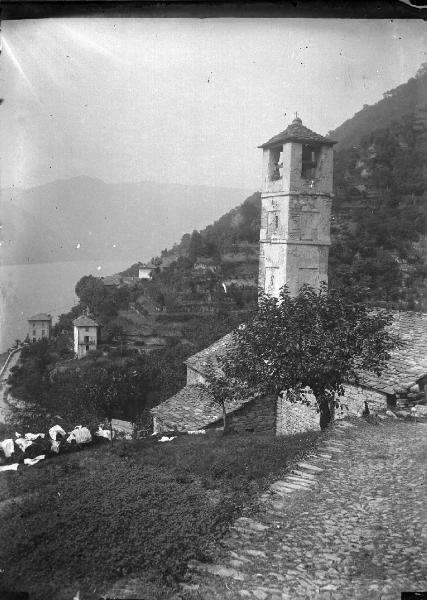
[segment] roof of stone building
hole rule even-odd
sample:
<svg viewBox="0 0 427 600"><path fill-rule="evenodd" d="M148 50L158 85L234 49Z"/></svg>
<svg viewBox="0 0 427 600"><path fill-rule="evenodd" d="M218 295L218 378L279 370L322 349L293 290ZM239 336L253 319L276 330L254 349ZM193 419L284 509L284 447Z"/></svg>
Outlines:
<svg viewBox="0 0 427 600"><path fill-rule="evenodd" d="M27 320L30 321L47 321L52 320L52 316L49 314L43 313L39 313L32 316Z"/></svg>
<svg viewBox="0 0 427 600"><path fill-rule="evenodd" d="M178 431L188 431L201 429L222 419L222 409L220 405L214 403L213 399L206 387L201 384L188 384L176 394L156 407L151 410L152 415L160 420L162 425ZM230 413L242 407L248 401L235 401L227 406L227 412Z"/></svg>
<svg viewBox="0 0 427 600"><path fill-rule="evenodd" d="M420 314L409 312L395 312L391 330L399 335L404 345L391 353L391 358L382 375L378 377L372 373L361 372L359 383L374 390L390 394L405 390L413 383L427 373L427 314ZM207 389L201 384L187 385L175 395L150 411L154 416L158 417L162 424L174 429L183 431L200 429L221 419L221 407L213 403L212 397ZM215 358L224 354L233 347L233 332L223 337L207 348L188 358L185 362L188 366L203 375L209 365L215 365ZM245 405L246 401L236 402L229 406L228 412L233 412Z"/></svg>
<svg viewBox="0 0 427 600"><path fill-rule="evenodd" d="M400 390L406 389L417 380L427 374L427 315L413 312L396 312L393 313L394 319L390 330L399 337L403 343L402 347L397 348L391 352L391 357L381 376L377 376L373 373L363 371L359 372L359 384L389 394L393 394ZM207 365L212 364L214 356L224 355L226 351L232 347L232 332L225 336L210 346L185 360L186 364L203 375L206 371Z"/></svg>
<svg viewBox="0 0 427 600"><path fill-rule="evenodd" d="M86 327L91 326L97 326L99 325L95 320L90 317L86 315L82 315L73 320L73 325L78 327L82 326Z"/></svg>
<svg viewBox="0 0 427 600"><path fill-rule="evenodd" d="M337 143L329 138L328 138L314 132L303 125L301 119L297 117L292 122L284 131L274 136L269 140L260 146L258 148L266 148L281 143L289 142L293 141L303 143L316 143L330 145Z"/></svg>
<svg viewBox="0 0 427 600"><path fill-rule="evenodd" d="M360 384L370 388L390 394L405 390L417 380L427 373L427 313L422 314L411 312L395 312L391 331L398 335L403 343L403 346L392 351L390 360L382 375L378 377L372 373L360 372Z"/></svg>
<svg viewBox="0 0 427 600"><path fill-rule="evenodd" d="M202 374L205 373L208 366L213 364L216 357L224 356L228 349L232 347L233 339L233 332L230 332L203 350L191 356L184 362L188 366Z"/></svg>

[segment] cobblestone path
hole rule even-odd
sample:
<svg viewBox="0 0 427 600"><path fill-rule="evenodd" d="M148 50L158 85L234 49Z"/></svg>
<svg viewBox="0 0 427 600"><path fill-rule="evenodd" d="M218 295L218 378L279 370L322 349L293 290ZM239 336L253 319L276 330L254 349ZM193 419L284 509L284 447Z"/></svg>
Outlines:
<svg viewBox="0 0 427 600"><path fill-rule="evenodd" d="M260 509L256 516L240 518L223 542L220 559L214 564L191 563L189 580L183 585L183 597L201 600L237 599L272 600L326 599L331 600L400 600L402 591L427 591L427 423L388 420L376 425L362 423L357 426L338 424L315 456L310 456L283 481L275 483L261 499Z"/></svg>

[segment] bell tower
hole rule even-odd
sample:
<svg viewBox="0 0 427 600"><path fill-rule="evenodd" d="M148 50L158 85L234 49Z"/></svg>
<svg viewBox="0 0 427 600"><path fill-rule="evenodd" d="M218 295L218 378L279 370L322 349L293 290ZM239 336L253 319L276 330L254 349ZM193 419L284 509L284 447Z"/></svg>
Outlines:
<svg viewBox="0 0 427 600"><path fill-rule="evenodd" d="M317 289L322 281L327 282L328 276L328 257L330 242L330 217L332 200L333 170L333 141L310 130L303 125L301 119L296 116L292 123L283 131L259 147L263 149L263 175L261 201L260 255L259 266L259 287L269 295L278 297L281 287L286 283L292 297L296 295L304 282Z"/></svg>

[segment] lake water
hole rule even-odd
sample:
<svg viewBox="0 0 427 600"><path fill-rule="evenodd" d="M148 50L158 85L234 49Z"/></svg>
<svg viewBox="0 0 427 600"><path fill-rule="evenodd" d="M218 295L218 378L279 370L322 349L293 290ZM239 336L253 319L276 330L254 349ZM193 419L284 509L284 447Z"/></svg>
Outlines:
<svg viewBox="0 0 427 600"><path fill-rule="evenodd" d="M0 352L3 352L14 343L15 339L24 339L28 331L27 319L34 314L42 312L49 313L54 317L54 324L59 314L69 311L78 301L74 291L76 283L82 276L91 274L97 276L110 275L124 270L137 261L132 258L128 260L101 262L92 261L43 263L33 264L0 266Z"/></svg>

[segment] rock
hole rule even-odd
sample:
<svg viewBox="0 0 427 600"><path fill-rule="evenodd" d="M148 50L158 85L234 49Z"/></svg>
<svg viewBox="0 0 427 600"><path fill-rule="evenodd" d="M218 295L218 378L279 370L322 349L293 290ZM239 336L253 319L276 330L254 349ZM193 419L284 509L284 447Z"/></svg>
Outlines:
<svg viewBox="0 0 427 600"><path fill-rule="evenodd" d="M247 517L241 517L235 522L234 528L240 530L247 530L255 532L262 532L269 529L269 526L260 523L254 520Z"/></svg>
<svg viewBox="0 0 427 600"><path fill-rule="evenodd" d="M307 469L305 470L312 471L318 473L322 472L323 470L322 468L303 462L299 463L298 462L298 467L302 469Z"/></svg>
<svg viewBox="0 0 427 600"><path fill-rule="evenodd" d="M264 551L249 549L245 549L245 553L251 556L268 558L265 552Z"/></svg>
<svg viewBox="0 0 427 600"><path fill-rule="evenodd" d="M202 563L198 561L190 561L188 565L189 569L199 572L206 572L223 577L227 577L235 579L239 581L244 581L245 575L241 572L233 568L229 568L222 565L219 565L207 563Z"/></svg>
<svg viewBox="0 0 427 600"><path fill-rule="evenodd" d="M387 410L386 413L386 415L395 419L397 419L398 418L395 413L390 410Z"/></svg>
<svg viewBox="0 0 427 600"><path fill-rule="evenodd" d="M408 418L406 417L410 416L410 412L405 410L400 410L395 412L395 414L399 417L404 418Z"/></svg>
<svg viewBox="0 0 427 600"><path fill-rule="evenodd" d="M199 589L200 585L201 584L195 584L179 583L179 585L183 591L196 591Z"/></svg>

